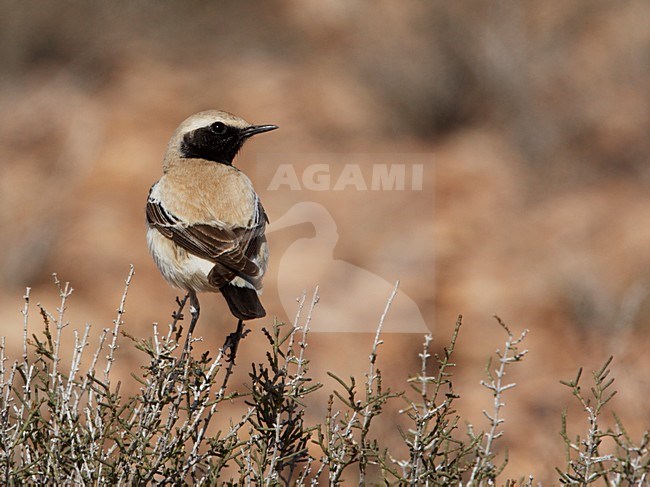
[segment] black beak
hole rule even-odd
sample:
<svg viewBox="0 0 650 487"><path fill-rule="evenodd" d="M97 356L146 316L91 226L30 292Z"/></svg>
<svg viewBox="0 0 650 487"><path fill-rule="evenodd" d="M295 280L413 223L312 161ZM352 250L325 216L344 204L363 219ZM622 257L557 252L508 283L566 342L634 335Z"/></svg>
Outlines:
<svg viewBox="0 0 650 487"><path fill-rule="evenodd" d="M260 133L266 132L277 129L279 127L275 125L255 125L247 128L241 131L241 135L244 139Z"/></svg>

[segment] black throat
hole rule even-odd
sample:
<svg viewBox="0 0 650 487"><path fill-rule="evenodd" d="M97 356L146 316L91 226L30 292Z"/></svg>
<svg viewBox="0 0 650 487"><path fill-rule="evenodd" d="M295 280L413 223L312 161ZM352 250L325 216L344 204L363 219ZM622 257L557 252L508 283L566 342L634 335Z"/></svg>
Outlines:
<svg viewBox="0 0 650 487"><path fill-rule="evenodd" d="M233 127L228 127L224 133L217 134L209 126L200 128L186 134L183 138L180 149L183 158L198 158L228 165L232 165L233 159L242 146L245 140L241 133L241 130Z"/></svg>

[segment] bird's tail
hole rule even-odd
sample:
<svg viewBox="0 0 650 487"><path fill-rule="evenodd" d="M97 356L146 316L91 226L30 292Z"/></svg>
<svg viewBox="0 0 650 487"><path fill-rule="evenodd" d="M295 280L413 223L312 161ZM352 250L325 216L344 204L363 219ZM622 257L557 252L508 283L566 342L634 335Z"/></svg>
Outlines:
<svg viewBox="0 0 650 487"><path fill-rule="evenodd" d="M224 297L233 315L240 320L246 320L264 317L267 314L259 299L257 292L253 289L246 287L237 286L230 284L226 284L219 289Z"/></svg>

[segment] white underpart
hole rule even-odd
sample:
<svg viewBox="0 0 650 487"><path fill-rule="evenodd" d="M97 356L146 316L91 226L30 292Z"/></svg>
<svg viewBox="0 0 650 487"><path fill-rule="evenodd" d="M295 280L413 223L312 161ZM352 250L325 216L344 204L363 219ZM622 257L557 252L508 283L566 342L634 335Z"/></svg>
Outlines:
<svg viewBox="0 0 650 487"><path fill-rule="evenodd" d="M148 246L156 264L163 276L169 283L176 287L187 290L193 290L197 292L214 292L219 290L208 282L208 275L215 264L209 261L188 253L179 247L155 229L148 227L147 234ZM239 277L235 277L230 283L234 285L254 289L252 285Z"/></svg>

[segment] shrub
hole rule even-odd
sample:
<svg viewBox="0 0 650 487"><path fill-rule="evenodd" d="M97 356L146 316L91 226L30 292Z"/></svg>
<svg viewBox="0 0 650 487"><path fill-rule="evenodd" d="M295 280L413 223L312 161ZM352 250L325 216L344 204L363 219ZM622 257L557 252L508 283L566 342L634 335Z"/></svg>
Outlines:
<svg viewBox="0 0 650 487"><path fill-rule="evenodd" d="M431 335L424 336L419 373L408 379L409 392L386 390L377 364L383 322L397 287L388 301L375 336L365 377L344 379L330 373L339 386L330 393L326 414L321 423L308 424L304 399L323 385L311 379L306 351L311 316L318 301L318 289L307 307L304 295L294 324L277 323L263 332L268 344L265 360L251 366L245 391L233 390L230 384L239 343L249 332L242 328L231 334L216 355L192 355L192 340L183 342L183 312L187 299L177 299L178 308L164 332L154 325L152 336L144 340L127 335L122 329L127 294L133 274L131 268L113 327L102 331L92 357L83 357L89 347L89 325L81 332L73 330L74 346L68 361L62 356L61 341L66 328L65 309L73 288L55 278L61 301L54 314L37 305L43 324L40 334L29 335L30 289L25 293L23 354L20 360L9 362L3 338L0 348L0 474L5 485L31 484L162 485L202 484L315 485L320 482L336 486L353 477L361 485L378 482L406 485L493 485L500 479L508 457L498 458L494 446L504 432L503 395L516 384L505 381L507 368L523 360L527 351L519 349L527 334L516 335L497 318L506 335L505 346L486 367L487 379L481 383L494 398L492 410L484 412L488 422L488 430L479 432L470 424L464 428L453 404L459 397L452 388L453 355L463 320L459 317L448 347L440 354L430 354ZM567 464L557 471L560 483L584 485L600 480L609 485L645 485L650 460L648 432L636 446L617 418L617 430L602 431L597 420L612 395L609 374L610 359L594 376L590 399L581 391L580 376L566 383L587 413L588 433L572 441L566 430L566 412L562 419L562 436L567 448ZM111 373L120 334L147 358L145 367L131 378L139 383L140 393L124 398ZM402 413L409 421L409 429L397 431L409 454L398 460L373 432L373 425L389 401L405 401ZM225 400L240 405L239 416L231 417L228 429L218 428L213 421ZM616 453L603 455L600 451L603 440L613 440ZM519 485L532 485L533 478L519 479ZM508 478L505 485L516 485Z"/></svg>

